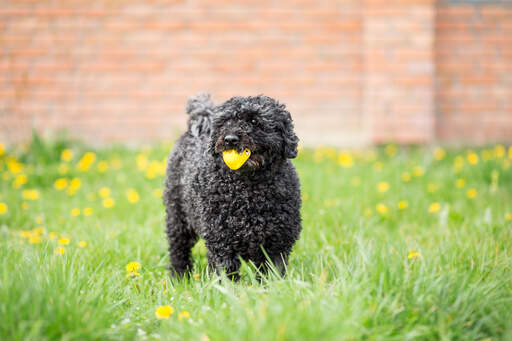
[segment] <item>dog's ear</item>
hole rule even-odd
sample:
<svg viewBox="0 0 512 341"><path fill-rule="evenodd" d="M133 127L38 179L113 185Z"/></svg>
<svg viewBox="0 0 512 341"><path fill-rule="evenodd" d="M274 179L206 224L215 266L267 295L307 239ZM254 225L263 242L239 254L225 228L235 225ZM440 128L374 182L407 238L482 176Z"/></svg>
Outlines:
<svg viewBox="0 0 512 341"><path fill-rule="evenodd" d="M298 142L299 140L294 131L293 121L292 121L290 113L285 110L281 110L284 116L282 128L283 148L283 154L285 158L292 159L296 157L298 153Z"/></svg>

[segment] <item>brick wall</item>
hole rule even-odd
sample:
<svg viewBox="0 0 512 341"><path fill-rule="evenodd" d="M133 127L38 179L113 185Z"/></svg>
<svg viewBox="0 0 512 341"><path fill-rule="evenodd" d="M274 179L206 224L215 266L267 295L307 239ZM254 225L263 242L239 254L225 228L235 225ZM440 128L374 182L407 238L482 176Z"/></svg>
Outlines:
<svg viewBox="0 0 512 341"><path fill-rule="evenodd" d="M438 7L436 21L436 44L435 53L437 68L437 134L440 139L451 142L460 141L478 143L512 140L512 2L488 1L478 1L474 4L449 1L444 1Z"/></svg>
<svg viewBox="0 0 512 341"><path fill-rule="evenodd" d="M95 2L18 0L5 2L0 7L0 140L13 142L25 139L33 127L46 135L62 129L91 142L138 141L172 138L186 125L183 110L187 97L203 90L210 91L218 102L235 95L267 94L287 103L304 144L360 144L393 140L404 142L458 141L479 142L512 139L512 96L511 3L454 2L427 0L322 0L244 1L116 0Z"/></svg>

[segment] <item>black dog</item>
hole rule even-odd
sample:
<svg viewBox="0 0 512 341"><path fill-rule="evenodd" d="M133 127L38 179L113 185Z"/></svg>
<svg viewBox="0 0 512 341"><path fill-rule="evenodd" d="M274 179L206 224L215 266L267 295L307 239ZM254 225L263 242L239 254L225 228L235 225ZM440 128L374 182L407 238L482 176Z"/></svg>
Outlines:
<svg viewBox="0 0 512 341"><path fill-rule="evenodd" d="M294 167L289 160L296 157L298 139L293 130L292 118L284 105L266 96L246 97L234 97L218 107L213 104L209 95L202 94L188 100L187 111L189 115L188 130L179 139L169 156L165 183L164 200L167 214L166 231L168 238L172 274L181 276L191 269L191 249L200 236L205 240L209 266L219 272L224 271L232 278L237 279L241 258L266 270L267 256L283 275L288 257L301 231L300 205L301 201L299 180ZM232 170L222 158L225 151L244 153L251 156L245 161L240 157L243 164L238 170Z"/></svg>

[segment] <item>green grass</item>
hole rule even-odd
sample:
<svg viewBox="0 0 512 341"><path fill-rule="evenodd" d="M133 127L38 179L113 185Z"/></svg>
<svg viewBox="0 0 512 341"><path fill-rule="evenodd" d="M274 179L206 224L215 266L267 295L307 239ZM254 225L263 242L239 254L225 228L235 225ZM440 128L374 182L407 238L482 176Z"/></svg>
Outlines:
<svg viewBox="0 0 512 341"><path fill-rule="evenodd" d="M96 149L68 141L47 142L35 138L30 145L9 149L0 159L1 191L0 200L8 210L0 215L0 340L139 340L375 340L440 339L447 340L512 339L512 199L512 158L501 148L474 149L479 161L472 165L467 161L475 156L466 150L448 150L442 160L437 160L433 149L389 147L347 153L332 149L303 150L295 163L301 179L303 195L303 232L293 251L285 279L272 275L259 282L253 268L244 263L241 281L234 283L207 273L204 243L199 243L193 250L196 276L186 282L169 279L166 239L164 233L164 208L158 195L162 185L164 163L170 144L134 149L118 147ZM54 187L55 179L81 179L81 186L71 195ZM90 150L97 157L86 172L77 168L80 158ZM157 320L154 310L163 305L171 305L175 312L166 320ZM133 260L141 263L140 276L127 277L126 265ZM99 192L102 187L108 187L115 206L106 209ZM70 238L63 255L55 254L61 237ZM126 190L134 188L141 199L134 203L127 201ZM23 199L23 190L37 189L37 200ZM63 148L72 149L73 157L69 162L60 161ZM377 190L382 181L390 187L385 193ZM184 310L190 313L190 319L177 317ZM468 198L468 189L476 189L476 197ZM398 209L399 201L407 201L407 208ZM462 188L455 186L458 178L466 182ZM70 214L75 207L81 211L76 217ZM410 182L401 179L406 172L410 174ZM88 244L83 248L78 245L81 240Z"/></svg>

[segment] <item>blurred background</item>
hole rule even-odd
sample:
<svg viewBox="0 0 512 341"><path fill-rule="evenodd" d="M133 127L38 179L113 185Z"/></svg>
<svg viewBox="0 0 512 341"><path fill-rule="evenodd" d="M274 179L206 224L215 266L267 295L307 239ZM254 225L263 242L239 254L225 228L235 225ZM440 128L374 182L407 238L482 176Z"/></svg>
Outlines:
<svg viewBox="0 0 512 341"><path fill-rule="evenodd" d="M188 1L148 0L60 1L30 0L1 1L0 6L0 141L14 143L28 139L34 129L46 137L62 131L93 144L127 143L132 144L175 138L185 127L184 107L188 97L202 91L209 91L217 103L237 95L264 94L278 99L288 105L303 145L357 146L384 142L413 143L478 144L512 141L512 1L444 0L343 0L337 1L273 0L196 0Z"/></svg>

